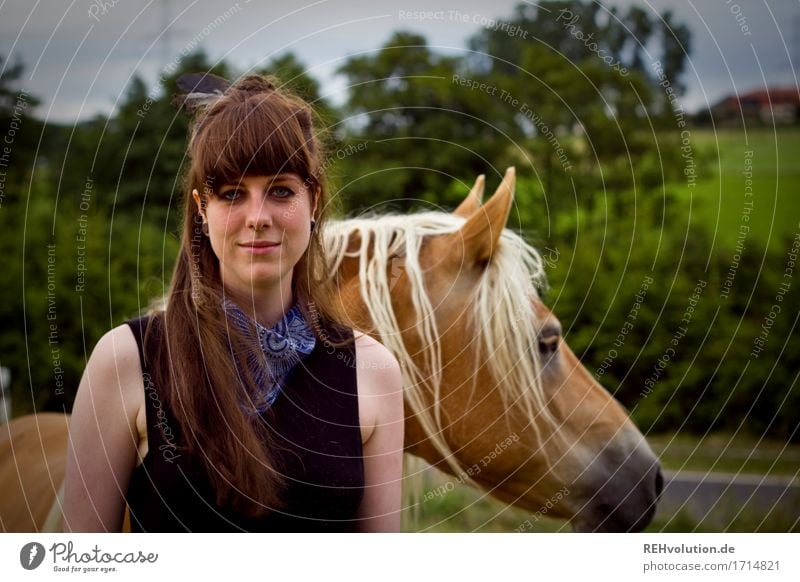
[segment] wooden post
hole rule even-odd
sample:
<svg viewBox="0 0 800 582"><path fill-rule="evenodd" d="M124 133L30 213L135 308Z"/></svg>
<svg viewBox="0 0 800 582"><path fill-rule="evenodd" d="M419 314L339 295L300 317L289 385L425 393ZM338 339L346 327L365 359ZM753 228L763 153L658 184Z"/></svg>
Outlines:
<svg viewBox="0 0 800 582"><path fill-rule="evenodd" d="M9 369L4 367L0 366L0 424L5 424L11 419L11 399L10 386L11 374Z"/></svg>

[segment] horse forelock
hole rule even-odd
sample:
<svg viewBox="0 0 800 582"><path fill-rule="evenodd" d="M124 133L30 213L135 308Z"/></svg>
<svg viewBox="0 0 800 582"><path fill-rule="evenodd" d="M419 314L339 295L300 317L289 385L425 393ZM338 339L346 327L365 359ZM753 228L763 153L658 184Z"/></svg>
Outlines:
<svg viewBox="0 0 800 582"><path fill-rule="evenodd" d="M465 218L447 213L427 212L410 215L391 215L343 220L329 223L325 232L325 243L335 273L346 258L358 258L358 274L361 299L381 340L396 356L401 366L406 399L426 435L452 468L461 470L443 436L441 397L442 368L441 337L434 314L434 308L426 292L420 250L426 237L455 233L465 222ZM478 339L475 370L483 363L487 368L502 399L505 410L521 409L539 438L538 422L546 422L554 426L540 377L541 363L539 356L534 301L538 296L537 288L545 285L544 265L539 253L520 236L509 229L504 229L500 244L483 271L472 296L471 321ZM405 345L391 297L392 287L398 275L399 258L402 262L402 272L406 275L421 345L425 346L421 365L415 363ZM425 385L433 392L433 406L425 396ZM473 388L477 378L476 373L472 378ZM358 241L358 248L353 247L352 241Z"/></svg>

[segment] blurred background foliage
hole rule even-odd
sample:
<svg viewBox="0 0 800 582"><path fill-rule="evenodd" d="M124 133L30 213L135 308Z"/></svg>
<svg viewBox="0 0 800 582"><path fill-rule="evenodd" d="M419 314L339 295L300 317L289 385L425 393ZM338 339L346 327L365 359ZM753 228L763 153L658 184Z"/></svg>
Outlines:
<svg viewBox="0 0 800 582"><path fill-rule="evenodd" d="M800 352L797 327L800 282L792 280L759 357L750 353L775 300L798 227L797 187L800 134L796 128L748 128L747 143L741 130L718 131L695 121L713 122L713 116L676 111L663 87L669 85L679 96L692 42L687 27L666 11L660 19L635 6L610 18L593 3L545 2L548 11L523 3L505 21L532 36L524 42L502 29L485 29L471 38L466 51L445 53L432 49L419 34L396 30L379 50L350 57L338 70L349 88L345 103L332 103L296 56L286 52L255 73L272 73L315 105L328 138L328 177L343 214L454 208L479 174L486 173L490 192L508 165L517 166L516 203L509 226L521 230L546 256L550 286L544 298L562 320L566 340L591 372L628 407L644 431L706 434L709 430L741 431L797 443L800 402L796 370L788 361ZM0 219L3 268L0 272L0 358L11 371L14 414L70 408L87 356L103 332L138 313L166 290L177 248L188 119L169 105L178 75L207 70L231 79L243 73L224 61L214 65L203 52L195 52L152 88L136 76L112 115L70 125L46 124L31 115L36 96L25 96L27 107L20 111L17 87L25 68L19 63L7 68L0 81L0 132L16 126L10 166L4 167ZM744 239L739 235L744 205L744 150L753 150L755 204ZM688 324L681 323L698 282L705 283ZM652 279L633 321L629 317L646 278ZM659 372L658 361L679 334L670 362ZM577 28L596 42L594 50L573 33ZM63 370L63 391L57 389L55 367ZM665 77L658 78L651 62L659 61ZM600 58L599 49L617 65L616 69Z"/></svg>

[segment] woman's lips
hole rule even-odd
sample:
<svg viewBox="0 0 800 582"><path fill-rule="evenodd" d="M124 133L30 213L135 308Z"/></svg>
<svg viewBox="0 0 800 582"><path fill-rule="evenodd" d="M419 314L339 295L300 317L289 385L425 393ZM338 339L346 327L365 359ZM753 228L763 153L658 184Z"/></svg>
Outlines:
<svg viewBox="0 0 800 582"><path fill-rule="evenodd" d="M268 254L277 252L280 247L280 243L264 241L255 241L257 242L245 243L241 243L240 246L245 250L254 254Z"/></svg>

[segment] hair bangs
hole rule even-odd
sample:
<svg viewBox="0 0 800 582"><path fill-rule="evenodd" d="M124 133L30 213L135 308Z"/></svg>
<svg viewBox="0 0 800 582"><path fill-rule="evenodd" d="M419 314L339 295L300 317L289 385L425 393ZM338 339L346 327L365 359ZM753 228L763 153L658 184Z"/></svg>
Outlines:
<svg viewBox="0 0 800 582"><path fill-rule="evenodd" d="M266 99L252 98L228 108L215 117L214 122L201 130L196 141L197 149L195 153L203 176L196 176L202 181L205 194L217 194L224 184L236 184L245 176L269 176L287 173L293 173L316 184L317 165L313 139L309 131L304 131L302 119L305 112L301 110L294 111Z"/></svg>

